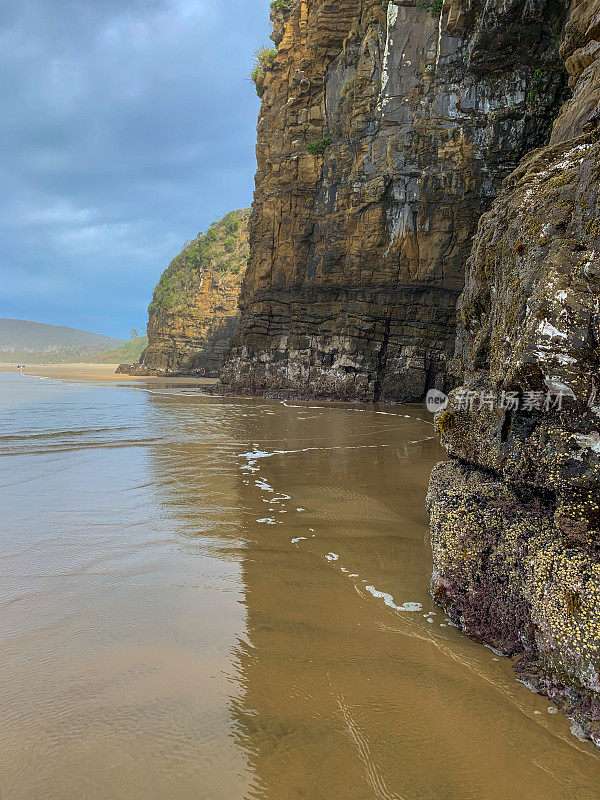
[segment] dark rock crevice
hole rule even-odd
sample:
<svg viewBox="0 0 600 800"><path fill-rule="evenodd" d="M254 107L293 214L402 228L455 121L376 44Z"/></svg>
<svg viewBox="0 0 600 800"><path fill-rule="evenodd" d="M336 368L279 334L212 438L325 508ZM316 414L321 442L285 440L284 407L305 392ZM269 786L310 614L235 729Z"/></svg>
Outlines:
<svg viewBox="0 0 600 800"><path fill-rule="evenodd" d="M374 384L373 400L377 403L380 402L382 389L382 379L385 373L387 364L387 356L391 324L391 315L387 315L384 322L383 339L379 352L377 362L377 369Z"/></svg>

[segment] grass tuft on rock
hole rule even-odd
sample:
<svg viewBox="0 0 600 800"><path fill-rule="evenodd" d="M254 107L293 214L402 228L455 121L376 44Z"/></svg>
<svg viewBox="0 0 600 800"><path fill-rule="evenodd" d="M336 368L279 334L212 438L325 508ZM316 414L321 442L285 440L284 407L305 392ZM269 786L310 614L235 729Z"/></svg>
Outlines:
<svg viewBox="0 0 600 800"><path fill-rule="evenodd" d="M307 152L313 155L319 155L324 153L327 148L331 145L333 140L329 135L325 137L312 143L307 146Z"/></svg>
<svg viewBox="0 0 600 800"><path fill-rule="evenodd" d="M264 86L266 77L268 70L272 68L274 62L278 51L274 48L266 46L262 46L255 52L254 59L254 65L250 76L255 85L257 96L262 97L264 93Z"/></svg>

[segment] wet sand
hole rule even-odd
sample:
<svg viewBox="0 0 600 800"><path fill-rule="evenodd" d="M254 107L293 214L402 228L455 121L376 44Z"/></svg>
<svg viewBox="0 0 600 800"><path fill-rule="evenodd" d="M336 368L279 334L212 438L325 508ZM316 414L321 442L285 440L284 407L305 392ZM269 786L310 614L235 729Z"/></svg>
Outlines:
<svg viewBox="0 0 600 800"><path fill-rule="evenodd" d="M4 374L0 374L0 661L0 795L3 800L345 800L496 800L524 796L531 800L596 800L600 783L600 758L593 745L578 742L550 702L515 682L510 662L460 635L428 597L431 562L424 498L431 466L442 456L425 410L416 406L371 408L202 396L194 386L166 381L88 381Z"/></svg>
<svg viewBox="0 0 600 800"><path fill-rule="evenodd" d="M159 382L170 381L175 381L179 384L213 385L217 383L217 379L206 378L198 380L193 377L176 377L171 378L150 376L135 376L115 374L118 364L105 364L74 363L70 364L26 364L25 375L40 376L58 379L93 381L108 381L120 384L141 381ZM17 373L16 364L8 363L0 363L0 372Z"/></svg>

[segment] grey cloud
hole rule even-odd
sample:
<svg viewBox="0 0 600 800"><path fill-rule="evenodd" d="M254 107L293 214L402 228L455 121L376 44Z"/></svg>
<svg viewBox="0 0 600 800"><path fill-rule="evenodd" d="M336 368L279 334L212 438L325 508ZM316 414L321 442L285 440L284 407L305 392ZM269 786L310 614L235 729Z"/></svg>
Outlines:
<svg viewBox="0 0 600 800"><path fill-rule="evenodd" d="M0 176L4 190L0 199L0 316L14 316L95 329L118 336L141 322L156 278L183 242L230 209L250 203L254 168L254 131L258 103L247 76L253 50L267 38L268 0L232 0L227 4L206 0L6 0L0 12L0 96L2 100Z"/></svg>

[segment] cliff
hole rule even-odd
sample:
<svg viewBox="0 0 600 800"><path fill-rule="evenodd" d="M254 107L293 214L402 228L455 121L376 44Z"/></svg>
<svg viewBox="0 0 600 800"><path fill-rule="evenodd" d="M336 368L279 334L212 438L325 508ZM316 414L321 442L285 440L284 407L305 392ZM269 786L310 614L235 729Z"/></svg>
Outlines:
<svg viewBox="0 0 600 800"><path fill-rule="evenodd" d="M434 470L428 497L434 558L433 595L463 630L508 655L520 656L515 668L521 680L565 708L575 733L600 745L600 40L600 0L576 0L571 4L560 51L568 73L572 96L559 113L549 146L533 151L506 180L499 198L482 218L467 266L465 290L459 305L458 335L453 368L464 384L451 394L449 406L436 417L442 442L451 458Z"/></svg>
<svg viewBox="0 0 600 800"><path fill-rule="evenodd" d="M267 52L254 76L263 101L258 122L256 192L250 224L250 259L240 298L241 320L221 376L225 387L239 391L366 400L420 400L430 386L446 390L451 384L446 367L454 348L456 301L464 285L465 266L478 220L499 192L501 184L528 150L547 143L551 125L566 84L557 44L566 9L558 0L445 2L382 2L378 0L288 0L271 6L277 55Z"/></svg>
<svg viewBox="0 0 600 800"><path fill-rule="evenodd" d="M211 225L207 232L188 242L163 273L156 288L149 308L148 343L134 372L156 372L171 374L187 374L198 368L205 369L207 375L217 375L237 321L237 301L248 256L248 210L229 212L222 220Z"/></svg>

